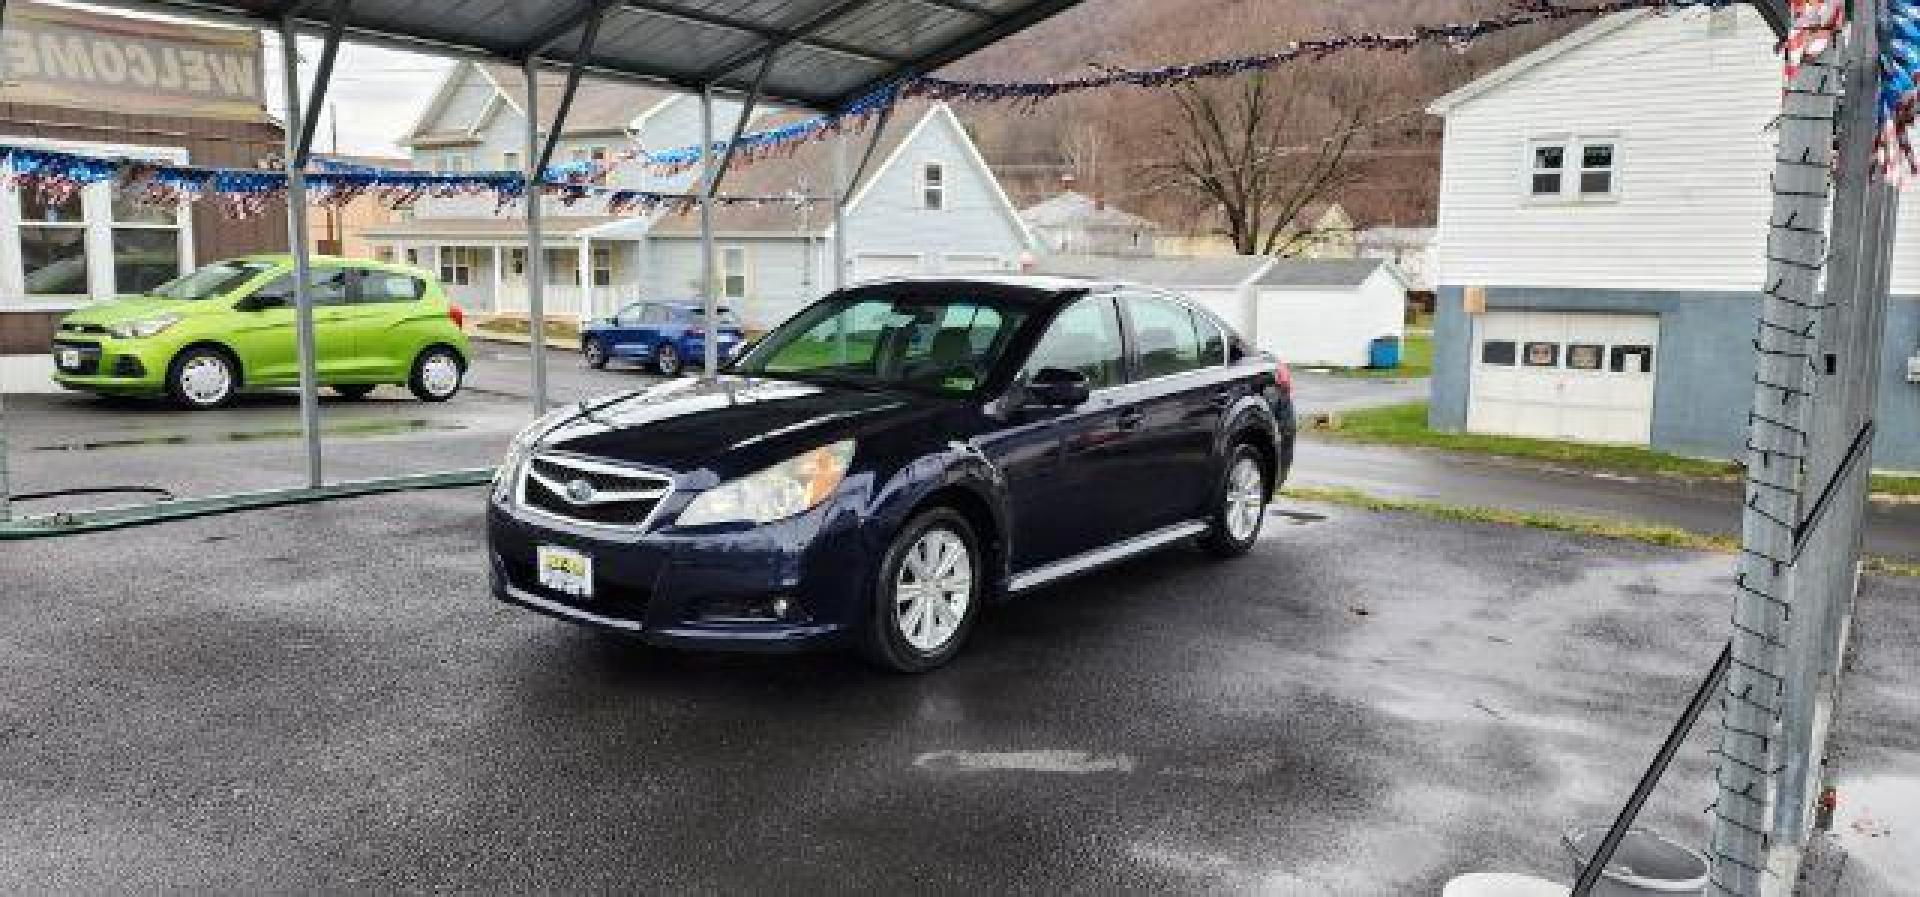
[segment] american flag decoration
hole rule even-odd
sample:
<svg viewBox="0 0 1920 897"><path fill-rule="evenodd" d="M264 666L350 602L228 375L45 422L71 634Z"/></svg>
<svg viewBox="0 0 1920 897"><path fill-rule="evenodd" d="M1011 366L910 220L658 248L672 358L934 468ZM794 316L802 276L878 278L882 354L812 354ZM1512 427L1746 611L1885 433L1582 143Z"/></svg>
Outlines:
<svg viewBox="0 0 1920 897"><path fill-rule="evenodd" d="M1792 78L1804 61L1817 58L1831 48L1846 20L1846 0L1790 0L1791 23L1788 34L1780 46L1785 57L1787 78Z"/></svg>
<svg viewBox="0 0 1920 897"><path fill-rule="evenodd" d="M1920 110L1920 34L1920 0L1888 0L1880 21L1881 75L1878 116L1879 131L1876 141L1876 162L1880 177L1891 183L1903 183L1920 173L1920 157L1916 157L1910 134Z"/></svg>

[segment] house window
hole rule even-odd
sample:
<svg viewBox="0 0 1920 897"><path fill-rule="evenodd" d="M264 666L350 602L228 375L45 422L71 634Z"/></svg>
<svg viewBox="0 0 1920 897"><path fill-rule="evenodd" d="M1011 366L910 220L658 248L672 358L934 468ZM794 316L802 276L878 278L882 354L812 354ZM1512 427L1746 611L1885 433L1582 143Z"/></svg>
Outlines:
<svg viewBox="0 0 1920 897"><path fill-rule="evenodd" d="M1615 146L1609 142L1584 143L1581 149L1581 165L1579 189L1582 196L1611 196L1614 191Z"/></svg>
<svg viewBox="0 0 1920 897"><path fill-rule="evenodd" d="M405 257L407 264L417 266L420 262L419 250L416 248L409 248L405 250Z"/></svg>
<svg viewBox="0 0 1920 897"><path fill-rule="evenodd" d="M178 276L181 270L180 243L180 211L178 207L138 203L116 191L110 191L115 292L123 294L143 294Z"/></svg>
<svg viewBox="0 0 1920 897"><path fill-rule="evenodd" d="M527 256L524 248L510 248L508 252L507 269L508 273L514 276L524 276Z"/></svg>
<svg viewBox="0 0 1920 897"><path fill-rule="evenodd" d="M593 285L600 287L612 286L613 282L613 262L612 247L605 245L597 245L592 248L591 259Z"/></svg>
<svg viewBox="0 0 1920 897"><path fill-rule="evenodd" d="M1567 347L1566 356L1566 366L1568 370L1589 371L1601 371L1603 364L1605 346L1593 344L1572 344Z"/></svg>
<svg viewBox="0 0 1920 897"><path fill-rule="evenodd" d="M1560 366L1560 344L1553 342L1527 342L1525 346L1524 358L1526 366L1556 368Z"/></svg>
<svg viewBox="0 0 1920 897"><path fill-rule="evenodd" d="M183 215L178 207L136 203L105 183L52 193L0 185L0 202L17 202L18 227L14 232L21 264L18 294L37 297L81 298L143 293L181 274Z"/></svg>
<svg viewBox="0 0 1920 897"><path fill-rule="evenodd" d="M1563 144L1536 144L1532 149L1531 192L1535 197L1558 197L1562 194L1567 147Z"/></svg>
<svg viewBox="0 0 1920 897"><path fill-rule="evenodd" d="M729 299L745 299L748 287L747 251L744 247L723 247L720 256L721 260L720 271L722 297Z"/></svg>
<svg viewBox="0 0 1920 897"><path fill-rule="evenodd" d="M941 210L945 208L945 193L944 164L936 162L931 162L924 165L922 183L924 208L930 210Z"/></svg>
<svg viewBox="0 0 1920 897"><path fill-rule="evenodd" d="M1517 346L1515 341L1507 340L1490 340L1482 343L1481 363L1484 365L1512 367L1517 363Z"/></svg>
<svg viewBox="0 0 1920 897"><path fill-rule="evenodd" d="M457 246L441 247L440 254L440 276L443 283L453 285L469 285L471 281L471 270L475 253L473 247Z"/></svg>
<svg viewBox="0 0 1920 897"><path fill-rule="evenodd" d="M502 171L519 172L523 169L522 154L517 151L506 151L501 154L501 167Z"/></svg>

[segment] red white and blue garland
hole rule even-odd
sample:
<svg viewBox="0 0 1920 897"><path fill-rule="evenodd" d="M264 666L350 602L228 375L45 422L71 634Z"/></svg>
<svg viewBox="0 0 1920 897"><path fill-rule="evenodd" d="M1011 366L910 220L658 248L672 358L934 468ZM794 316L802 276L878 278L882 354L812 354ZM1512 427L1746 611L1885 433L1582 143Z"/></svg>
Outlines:
<svg viewBox="0 0 1920 897"><path fill-rule="evenodd" d="M734 144L736 165L790 153L808 141L866 128L890 107L907 100L983 103L1010 102L1030 108L1051 99L1091 90L1124 87L1156 89L1277 69L1292 63L1359 51L1405 52L1424 45L1463 49L1485 36L1529 25L1640 10L1671 11L1724 8L1737 0L1598 0L1574 5L1553 0L1515 0L1511 13L1472 22L1421 26L1405 33L1365 33L1294 41L1270 53L1139 69L1110 68L1082 78L1026 82L976 82L921 76L882 87L836 112L741 136ZM258 216L286 194L285 171L198 167L0 144L0 160L15 186L36 191L47 202L62 202L87 185L111 181L136 201L165 206L212 197L229 218ZM392 208L425 197L494 195L498 211L523 199L529 187L519 171L447 173L383 169L322 160L305 176L313 205L341 205L369 195ZM1893 179L1920 174L1920 161L1908 136L1920 115L1920 0L1889 0L1882 30L1879 160L1882 176ZM662 174L681 174L698 165L703 151L698 145L659 151L634 150L602 163L576 162L548 168L539 189L568 205L596 198L615 216L658 211L686 212L700 203L694 195L608 187L605 183L615 167L638 160ZM1844 24L1844 0L1791 0L1792 30L1780 47L1790 69L1830 48ZM727 206L794 202L788 197L716 197ZM728 148L722 141L710 147L716 154Z"/></svg>

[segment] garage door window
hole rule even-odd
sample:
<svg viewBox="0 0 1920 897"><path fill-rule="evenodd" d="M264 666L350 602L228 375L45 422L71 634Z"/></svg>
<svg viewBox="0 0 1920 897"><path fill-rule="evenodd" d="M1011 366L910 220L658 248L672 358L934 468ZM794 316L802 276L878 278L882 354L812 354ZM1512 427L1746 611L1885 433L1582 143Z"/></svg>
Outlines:
<svg viewBox="0 0 1920 897"><path fill-rule="evenodd" d="M1525 346L1525 364L1530 367L1558 367L1560 362L1560 344L1552 342L1528 342Z"/></svg>
<svg viewBox="0 0 1920 897"><path fill-rule="evenodd" d="M1616 373L1653 373L1654 363L1652 347L1644 345L1622 345L1612 347L1609 369Z"/></svg>
<svg viewBox="0 0 1920 897"><path fill-rule="evenodd" d="M1574 344L1567 347L1566 367L1570 370L1587 371L1602 371L1605 347L1591 344Z"/></svg>
<svg viewBox="0 0 1920 897"><path fill-rule="evenodd" d="M1482 343L1481 363L1485 365L1502 366L1514 366L1517 362L1517 343L1510 340L1489 340Z"/></svg>

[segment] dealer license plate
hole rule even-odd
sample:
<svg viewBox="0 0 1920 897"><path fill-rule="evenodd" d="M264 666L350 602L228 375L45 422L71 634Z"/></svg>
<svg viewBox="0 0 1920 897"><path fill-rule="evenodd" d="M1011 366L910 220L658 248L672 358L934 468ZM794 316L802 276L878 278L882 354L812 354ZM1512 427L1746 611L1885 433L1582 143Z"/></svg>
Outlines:
<svg viewBox="0 0 1920 897"><path fill-rule="evenodd" d="M78 350L68 349L62 349L57 352L57 363L60 368L67 370L75 370L81 367L81 354Z"/></svg>
<svg viewBox="0 0 1920 897"><path fill-rule="evenodd" d="M577 550L554 546L540 546L537 550L538 579L541 586L563 594L579 598L593 598L593 564L591 556Z"/></svg>

